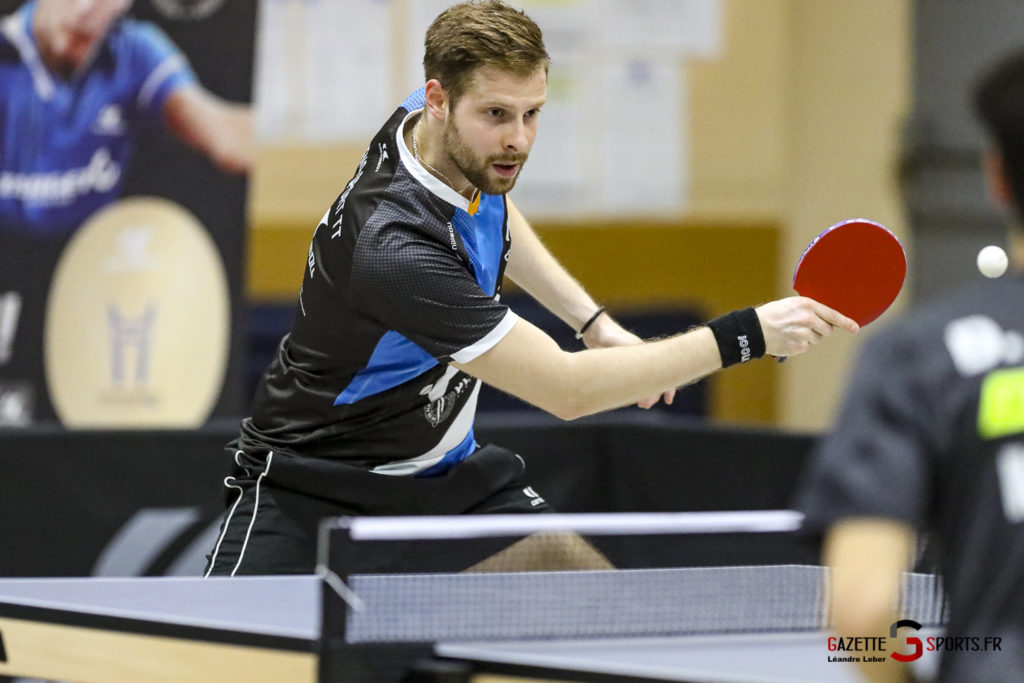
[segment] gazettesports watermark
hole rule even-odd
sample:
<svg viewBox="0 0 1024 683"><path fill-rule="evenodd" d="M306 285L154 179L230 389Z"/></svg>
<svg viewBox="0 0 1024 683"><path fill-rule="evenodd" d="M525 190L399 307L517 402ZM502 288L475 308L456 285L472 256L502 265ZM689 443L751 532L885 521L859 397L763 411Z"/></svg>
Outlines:
<svg viewBox="0 0 1024 683"><path fill-rule="evenodd" d="M889 636L869 636L851 637L831 636L827 638L828 662L863 663L883 663L890 659L902 662L912 662L921 658L925 652L960 652L1001 651L1001 638L994 636L929 636L922 639L915 635L907 635L902 641L898 637L899 628L908 628L918 632L922 627L921 623L908 619L900 619L890 626Z"/></svg>

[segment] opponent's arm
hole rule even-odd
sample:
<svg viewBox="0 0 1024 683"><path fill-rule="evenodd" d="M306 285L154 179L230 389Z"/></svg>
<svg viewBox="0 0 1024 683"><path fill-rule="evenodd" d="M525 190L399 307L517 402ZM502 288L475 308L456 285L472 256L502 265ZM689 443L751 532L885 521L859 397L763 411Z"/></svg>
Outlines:
<svg viewBox="0 0 1024 683"><path fill-rule="evenodd" d="M485 382L562 418L568 420L637 402L646 397L694 382L723 367L719 347L711 328L703 327L669 338L640 344L569 352L563 351L550 337L527 321L519 319L511 331L493 347L473 360L455 366ZM778 356L797 355L831 332L833 325L856 331L856 323L815 301L800 296L763 305L757 309L757 317L764 336L766 353Z"/></svg>
<svg viewBox="0 0 1024 683"><path fill-rule="evenodd" d="M824 546L824 563L831 568L832 612L834 627L838 635L853 637L864 636L888 637L890 625L897 620L896 606L901 586L901 575L911 564L917 538L912 527L899 521L879 518L852 518L836 523L827 534ZM912 680L907 665L888 658L885 663L861 663L861 674L874 683L894 683ZM890 641L888 645L890 652L895 650L897 644Z"/></svg>
<svg viewBox="0 0 1024 683"><path fill-rule="evenodd" d="M579 331L599 308L583 287L546 248L526 219L510 199L506 198L508 210L508 223L513 246L506 269L506 275L535 299L574 330ZM581 339L586 347L591 349L640 344L643 340L620 326L606 311L600 314L587 328ZM651 408L662 396L657 394L638 401L640 408ZM664 392L665 403L671 404L675 394L675 386Z"/></svg>
<svg viewBox="0 0 1024 683"><path fill-rule="evenodd" d="M250 106L225 101L197 84L191 84L175 90L163 105L163 115L166 125L179 139L207 155L213 163L226 172L233 173L244 173L252 167L254 151Z"/></svg>

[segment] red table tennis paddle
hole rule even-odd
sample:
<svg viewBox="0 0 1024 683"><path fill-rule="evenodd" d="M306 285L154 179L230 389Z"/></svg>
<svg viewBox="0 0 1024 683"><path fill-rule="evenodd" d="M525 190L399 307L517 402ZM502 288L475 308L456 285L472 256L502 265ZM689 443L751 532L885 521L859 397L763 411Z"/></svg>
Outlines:
<svg viewBox="0 0 1024 683"><path fill-rule="evenodd" d="M875 320L892 304L902 287L906 273L906 256L902 245L895 235L879 223L863 219L851 219L833 225L815 238L801 255L794 274L793 287L796 292L826 305L851 318L863 326Z"/></svg>

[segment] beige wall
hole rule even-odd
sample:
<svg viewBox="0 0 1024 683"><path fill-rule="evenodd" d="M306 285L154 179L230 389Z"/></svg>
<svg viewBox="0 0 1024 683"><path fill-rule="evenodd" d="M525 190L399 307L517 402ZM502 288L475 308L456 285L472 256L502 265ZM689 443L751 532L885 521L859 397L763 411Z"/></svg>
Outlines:
<svg viewBox="0 0 1024 683"><path fill-rule="evenodd" d="M695 62L689 66L691 115L692 177L690 214L697 216L710 216L743 222L757 216L777 220L785 214L788 173L789 144L787 126L790 113L787 85L792 67L789 46L792 29L791 0L725 0L723 52L718 59Z"/></svg>
<svg viewBox="0 0 1024 683"><path fill-rule="evenodd" d="M791 68L788 86L793 107L786 123L790 140L789 183L785 230L781 242L787 255L779 272L780 290L788 286L789 265L820 230L840 219L859 217L876 219L889 227L906 242L907 231L896 186L901 124L909 108L910 70L910 2L905 0L795 1L791 3ZM815 429L830 425L852 362L870 326L854 340L846 336L788 365L780 383L780 420L786 426ZM897 313L905 294L890 315ZM874 325L884 325L885 317Z"/></svg>
<svg viewBox="0 0 1024 683"><path fill-rule="evenodd" d="M685 65L690 85L691 203L686 213L652 222L633 221L575 225L537 223L554 250L595 294L613 297L617 305L644 305L652 300L694 303L714 315L736 304L738 291L752 304L790 294L791 271L804 247L820 231L843 218L870 217L906 236L894 183L899 127L907 107L910 45L910 0L725 0L724 50L717 59ZM249 293L255 299L291 300L298 288L309 237L319 217L351 175L363 148L291 148L263 149L252 185ZM720 375L713 386L713 416L728 421L765 422L793 428L822 429L829 425L859 340L839 339L778 367L736 368ZM606 253L579 258L573 232L600 226ZM635 270L644 281L609 281L609 264L619 261L648 264ZM680 277L680 264L698 254L704 280ZM687 251L678 265L664 255ZM764 277L764 269L775 273L773 288Z"/></svg>

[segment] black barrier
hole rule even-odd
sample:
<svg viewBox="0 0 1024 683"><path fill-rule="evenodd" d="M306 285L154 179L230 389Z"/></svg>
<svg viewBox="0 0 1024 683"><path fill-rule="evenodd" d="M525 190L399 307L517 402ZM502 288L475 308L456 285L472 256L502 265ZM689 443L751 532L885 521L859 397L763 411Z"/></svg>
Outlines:
<svg viewBox="0 0 1024 683"><path fill-rule="evenodd" d="M804 460L814 440L812 435L764 429L718 426L703 420L671 417L634 410L566 423L550 417L509 414L481 416L477 421L476 436L479 443L493 442L520 453L528 462L531 481L563 512L701 511L787 508Z"/></svg>
<svg viewBox="0 0 1024 683"><path fill-rule="evenodd" d="M5 521L0 531L0 576L86 576L94 574L121 531L130 531L134 518L148 537L131 547L136 571L126 571L132 559L125 556L122 574L161 574L220 511L220 490L229 457L222 448L234 433L233 424L192 432L67 431L44 428L5 431L0 436L0 518Z"/></svg>
<svg viewBox="0 0 1024 683"><path fill-rule="evenodd" d="M0 437L0 549L0 576L162 575L199 573L215 538L217 522L223 508L221 483L232 461L223 446L237 435L237 423L225 420L198 431L160 432L67 431L35 428L6 431ZM479 443L493 442L518 451L527 462L530 483L561 512L752 510L786 508L812 440L808 435L712 426L702 422L636 412L566 423L544 416L518 414L486 415L478 420L476 433ZM684 560L686 564L717 564L722 556L705 537L696 537L665 556L667 561ZM752 561L763 558L762 540L746 545Z"/></svg>

